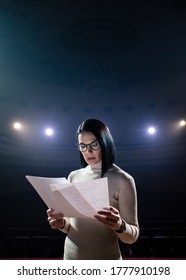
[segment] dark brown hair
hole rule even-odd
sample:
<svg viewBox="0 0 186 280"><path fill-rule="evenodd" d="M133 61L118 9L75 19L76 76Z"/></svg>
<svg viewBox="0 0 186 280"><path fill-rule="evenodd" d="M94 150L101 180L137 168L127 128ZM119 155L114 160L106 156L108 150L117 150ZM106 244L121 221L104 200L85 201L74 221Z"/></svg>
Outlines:
<svg viewBox="0 0 186 280"><path fill-rule="evenodd" d="M77 137L79 136L78 135L84 132L89 132L93 133L100 144L100 145L102 152L102 170L101 177L103 177L103 176L112 165L115 161L115 151L114 142L111 134L108 127L102 122L100 120L94 119L87 119L80 124L77 131ZM86 167L87 165L86 161L85 161L81 152L80 153L80 157L81 165L82 167Z"/></svg>

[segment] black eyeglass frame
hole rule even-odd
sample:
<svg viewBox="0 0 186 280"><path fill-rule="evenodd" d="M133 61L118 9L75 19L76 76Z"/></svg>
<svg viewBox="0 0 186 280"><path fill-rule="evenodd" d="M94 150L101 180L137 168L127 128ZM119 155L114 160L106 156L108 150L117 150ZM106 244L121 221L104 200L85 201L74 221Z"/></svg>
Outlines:
<svg viewBox="0 0 186 280"><path fill-rule="evenodd" d="M81 152L86 152L88 148L88 146L91 150L95 151L100 149L101 148L100 144L98 140L94 140L93 142L89 143L90 144L79 143L76 145L77 149ZM98 144L96 148L91 144L95 144L96 142ZM82 149L81 147L82 146L86 149Z"/></svg>

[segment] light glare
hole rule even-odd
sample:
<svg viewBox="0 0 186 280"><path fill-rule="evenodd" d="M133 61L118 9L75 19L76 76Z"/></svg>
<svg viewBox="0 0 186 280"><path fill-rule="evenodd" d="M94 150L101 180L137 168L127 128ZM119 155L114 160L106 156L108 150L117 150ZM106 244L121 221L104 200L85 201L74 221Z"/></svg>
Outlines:
<svg viewBox="0 0 186 280"><path fill-rule="evenodd" d="M16 121L13 125L13 127L15 130L19 130L23 128L22 127L21 123L17 122Z"/></svg>
<svg viewBox="0 0 186 280"><path fill-rule="evenodd" d="M186 121L185 120L181 120L179 124L181 125L179 126L185 126L186 125Z"/></svg>
<svg viewBox="0 0 186 280"><path fill-rule="evenodd" d="M45 130L45 134L48 136L52 136L53 134L53 129L49 128L48 128Z"/></svg>
<svg viewBox="0 0 186 280"><path fill-rule="evenodd" d="M148 129L148 133L152 135L156 133L156 131L155 127L149 127Z"/></svg>

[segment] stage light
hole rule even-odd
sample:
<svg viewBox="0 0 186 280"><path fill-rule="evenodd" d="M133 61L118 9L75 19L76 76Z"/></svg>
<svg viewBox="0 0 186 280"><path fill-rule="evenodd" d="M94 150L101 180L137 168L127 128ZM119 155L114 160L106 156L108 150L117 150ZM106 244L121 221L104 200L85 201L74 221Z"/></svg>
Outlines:
<svg viewBox="0 0 186 280"><path fill-rule="evenodd" d="M53 129L51 128L46 128L45 130L45 134L48 136L52 136L54 133Z"/></svg>
<svg viewBox="0 0 186 280"><path fill-rule="evenodd" d="M186 121L185 120L181 120L179 123L179 125L183 127L184 126L186 126Z"/></svg>
<svg viewBox="0 0 186 280"><path fill-rule="evenodd" d="M149 127L147 131L148 133L149 134L154 135L156 132L156 128L152 126L150 127Z"/></svg>
<svg viewBox="0 0 186 280"><path fill-rule="evenodd" d="M22 128L22 124L20 122L16 122L13 124L13 128L16 130L21 130Z"/></svg>

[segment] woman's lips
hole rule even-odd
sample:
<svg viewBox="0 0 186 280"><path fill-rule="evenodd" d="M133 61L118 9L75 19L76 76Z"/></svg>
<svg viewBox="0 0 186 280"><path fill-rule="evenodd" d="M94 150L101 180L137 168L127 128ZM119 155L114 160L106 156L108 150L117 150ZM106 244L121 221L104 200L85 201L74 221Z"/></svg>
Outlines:
<svg viewBox="0 0 186 280"><path fill-rule="evenodd" d="M95 160L95 157L88 157L87 160Z"/></svg>

